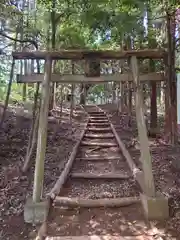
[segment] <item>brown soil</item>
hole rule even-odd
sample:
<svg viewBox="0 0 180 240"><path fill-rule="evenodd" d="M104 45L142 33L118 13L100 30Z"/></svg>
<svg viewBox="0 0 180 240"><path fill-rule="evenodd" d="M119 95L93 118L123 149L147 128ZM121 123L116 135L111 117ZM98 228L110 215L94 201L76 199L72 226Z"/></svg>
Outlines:
<svg viewBox="0 0 180 240"><path fill-rule="evenodd" d="M173 147L166 145L159 139L150 139L153 161L153 171L155 178L156 188L165 195L170 197L170 217L168 221L162 222L155 221L148 223L144 220L141 206L137 204L127 207L111 209L74 209L76 210L54 208L51 221L48 230L49 236L67 236L94 235L92 234L103 235L108 234L126 236L145 236L141 239L164 239L168 240L173 239L180 239L180 198L179 187L180 171L177 167L180 156L179 147ZM14 240L29 239L34 239L38 228L29 224L25 224L23 218L23 206L27 196L32 195L33 173L34 171L33 166L25 177L20 173L20 169L26 150L30 125L30 119L25 117L15 116L9 112L3 128L0 132L1 151L0 152L0 163L1 167L0 174L0 205L1 209L0 218L0 239L10 239ZM54 121L49 121L48 136L48 142L45 169L45 194L51 189L63 168L83 126L83 121L82 116L77 116L71 125L66 119L59 127ZM97 198L104 194L115 196L135 196L138 192L138 188L133 180L123 181L112 181L108 184L103 181L90 181L72 180L70 178L64 187L63 195L68 196L78 196L92 198ZM140 156L135 119L134 117L130 128L127 123L128 118L125 113L118 116L109 104L103 108L109 112L112 121L117 127L118 132L137 164L141 168ZM73 167L73 172L81 172L86 171L90 172L107 171L115 170L119 172L123 169L128 174L129 170L123 157L122 160L107 161L105 166L102 161L96 165L89 162L76 161ZM107 149L101 149L101 156L108 156L115 153L119 156L117 148L112 147ZM96 155L97 151L90 152L85 146L79 154L79 157L92 155ZM58 130L54 137L54 128Z"/></svg>
<svg viewBox="0 0 180 240"><path fill-rule="evenodd" d="M23 214L23 209L26 198L32 194L34 170L34 164L31 168L26 174L22 175L21 170L23 159L26 153L26 149L28 142L28 137L31 123L31 119L28 114L26 117L17 115L14 110L8 112L3 127L0 131L0 144L1 148L0 155L0 206L1 210L0 215L0 239L14 240L29 239L29 234L32 232L36 232L36 227L24 223ZM59 176L66 162L71 151L79 136L85 120L85 114L77 108L72 124L69 121L68 113L64 111L62 124L58 125L57 121L53 117L49 118L48 131L48 142L46 154L45 165L44 195L50 190ZM32 161L34 163L35 157L35 152Z"/></svg>

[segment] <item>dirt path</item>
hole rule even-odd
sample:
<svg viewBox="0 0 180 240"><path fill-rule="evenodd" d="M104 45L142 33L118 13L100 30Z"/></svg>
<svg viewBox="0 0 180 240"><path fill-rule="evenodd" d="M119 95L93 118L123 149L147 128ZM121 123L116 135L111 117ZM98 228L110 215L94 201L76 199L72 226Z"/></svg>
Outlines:
<svg viewBox="0 0 180 240"><path fill-rule="evenodd" d="M86 107L86 110L89 114L90 118L85 135L83 139L71 171L71 175L79 173L83 174L83 177L76 178L70 177L64 186L60 196L85 199L113 199L138 196L140 190L136 184L128 165L117 144L115 137L112 132L108 119L102 112L98 113L96 108ZM54 237L61 236L76 236L99 235L117 235L129 237L141 236L148 236L148 226L144 218L141 205L137 203L127 207L113 208L91 208L65 209L55 207L48 229L48 236ZM84 179L84 177L87 173L94 174L109 174L124 175L128 176L128 179L108 179L107 175L105 179L94 178L96 179ZM95 142L97 143L92 148L91 144Z"/></svg>

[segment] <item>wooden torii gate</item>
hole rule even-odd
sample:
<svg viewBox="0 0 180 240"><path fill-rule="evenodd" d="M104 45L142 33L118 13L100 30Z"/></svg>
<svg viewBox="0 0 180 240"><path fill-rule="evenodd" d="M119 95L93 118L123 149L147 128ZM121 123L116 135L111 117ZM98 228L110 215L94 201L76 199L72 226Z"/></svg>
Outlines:
<svg viewBox="0 0 180 240"><path fill-rule="evenodd" d="M121 51L115 51L107 50L109 51L79 50L64 50L51 52L45 51L23 52L13 52L13 58L18 60L25 59L45 60L45 67L44 74L21 75L17 75L17 81L20 83L34 83L38 82L42 83L41 98L41 103L39 121L37 148L35 170L34 176L33 199L33 203L40 203L43 189L44 173L44 167L45 153L47 141L47 133L48 113L50 94L50 82L73 83L100 83L113 81L117 82L124 81L133 81L135 92L135 104L137 124L139 137L144 179L144 190L146 195L150 197L156 197L153 175L152 172L152 165L145 122L143 112L143 105L141 93L141 81L164 81L165 77L163 72L158 73L154 72L146 74L139 74L138 59L163 59L167 56L167 52L165 50L155 49L147 49L145 50L132 50L120 52ZM85 75L65 75L55 74L51 72L53 60L74 60L99 61L106 59L131 59L131 73L125 74L115 73L117 74L102 75L100 75L88 76L85 71Z"/></svg>

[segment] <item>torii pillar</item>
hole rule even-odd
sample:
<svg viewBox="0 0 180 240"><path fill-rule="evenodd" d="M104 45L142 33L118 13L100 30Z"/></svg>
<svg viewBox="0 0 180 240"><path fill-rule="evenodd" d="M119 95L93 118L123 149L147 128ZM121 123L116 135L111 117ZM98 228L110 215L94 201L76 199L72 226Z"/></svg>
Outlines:
<svg viewBox="0 0 180 240"><path fill-rule="evenodd" d="M44 178L44 166L46 149L47 141L47 133L48 119L48 115L50 95L50 86L51 76L52 60L48 57L45 62L45 67L44 80L41 85L41 102L39 119L38 138L37 142L36 161L35 166L34 179L33 194L32 199L28 199L25 205L24 214L24 218L25 222L32 223L37 223L42 222L45 220L47 213L48 209L48 205L47 201L42 201L43 186Z"/></svg>

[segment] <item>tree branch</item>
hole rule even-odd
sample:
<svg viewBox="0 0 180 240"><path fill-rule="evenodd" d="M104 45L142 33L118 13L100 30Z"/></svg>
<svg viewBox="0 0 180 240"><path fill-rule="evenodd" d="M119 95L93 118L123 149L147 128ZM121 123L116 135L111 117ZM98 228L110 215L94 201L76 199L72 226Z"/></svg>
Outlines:
<svg viewBox="0 0 180 240"><path fill-rule="evenodd" d="M9 36L4 33L5 32L0 31L0 35L9 39L16 42L24 43L28 43L28 42L35 46L36 49L38 49L38 45L36 41L34 40L28 39L20 40Z"/></svg>
<svg viewBox="0 0 180 240"><path fill-rule="evenodd" d="M55 24L56 26L58 22L61 18L62 17L64 16L64 13L62 13L58 15L55 19Z"/></svg>
<svg viewBox="0 0 180 240"><path fill-rule="evenodd" d="M178 50L179 46L180 48L180 43L178 43L175 48L175 50L179 51Z"/></svg>
<svg viewBox="0 0 180 240"><path fill-rule="evenodd" d="M180 38L179 38L175 40L175 42L176 44L179 40L180 42Z"/></svg>
<svg viewBox="0 0 180 240"><path fill-rule="evenodd" d="M7 45L0 50L4 50L8 47L12 46L11 42L10 44Z"/></svg>
<svg viewBox="0 0 180 240"><path fill-rule="evenodd" d="M156 20L161 19L163 19L167 16L163 15L165 16L161 16L153 18L147 18L148 21Z"/></svg>
<svg viewBox="0 0 180 240"><path fill-rule="evenodd" d="M55 25L57 25L59 20L64 17L66 16L66 20L67 19L71 16L72 12L68 12L68 13L65 12L64 14L64 12L60 14L55 18Z"/></svg>

